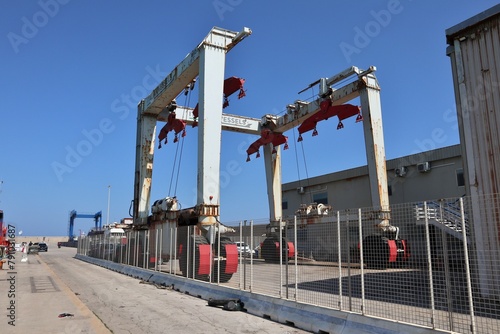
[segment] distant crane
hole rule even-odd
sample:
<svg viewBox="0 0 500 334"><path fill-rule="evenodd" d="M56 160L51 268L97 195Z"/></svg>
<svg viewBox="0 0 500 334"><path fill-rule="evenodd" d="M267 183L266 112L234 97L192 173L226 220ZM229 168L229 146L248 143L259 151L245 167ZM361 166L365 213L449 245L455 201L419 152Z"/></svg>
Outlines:
<svg viewBox="0 0 500 334"><path fill-rule="evenodd" d="M98 229L102 228L102 211L100 211L94 214L88 213L82 213L78 214L76 210L72 210L69 215L69 225L68 234L69 240L67 240L71 242L75 239L74 232L74 220L77 218L93 218L95 223L95 228Z"/></svg>

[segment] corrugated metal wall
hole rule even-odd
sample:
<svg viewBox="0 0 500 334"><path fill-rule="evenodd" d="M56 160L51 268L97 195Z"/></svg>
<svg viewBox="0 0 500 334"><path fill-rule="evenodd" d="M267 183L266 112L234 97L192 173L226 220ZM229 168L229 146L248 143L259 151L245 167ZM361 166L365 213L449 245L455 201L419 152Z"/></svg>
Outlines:
<svg viewBox="0 0 500 334"><path fill-rule="evenodd" d="M500 190L500 29L500 4L469 19L447 30L446 35L449 46L447 52L451 59L464 163L466 186L466 191L473 199L485 194L497 194ZM498 203L491 206L491 210L480 210L478 205L472 203L473 214L475 243L477 250L476 262L479 274L485 281L491 279L499 280L497 286L500 286L499 272L500 268L494 268L488 265L491 259L500 257L499 237L500 225L500 211L493 209L498 207ZM500 288L493 290L482 285L481 292L485 295L500 298Z"/></svg>

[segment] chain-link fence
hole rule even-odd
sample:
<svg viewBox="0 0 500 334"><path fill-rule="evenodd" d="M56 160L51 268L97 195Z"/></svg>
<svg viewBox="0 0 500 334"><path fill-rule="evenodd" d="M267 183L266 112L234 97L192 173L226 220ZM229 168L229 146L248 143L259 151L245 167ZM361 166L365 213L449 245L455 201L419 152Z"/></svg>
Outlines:
<svg viewBox="0 0 500 334"><path fill-rule="evenodd" d="M233 288L321 306L328 308L358 313L457 333L500 333L500 286L499 282L500 254L498 225L500 221L500 196L492 195L479 198L461 198L394 205L389 212L367 208L338 211L311 218L291 217L272 233L267 222L247 221L233 227L237 232L221 234L215 229L201 230L195 226L178 226L174 223L157 224L146 230L132 230L116 235L103 231L80 239L78 249L80 254L175 275L212 282ZM380 222L390 217L388 227Z"/></svg>

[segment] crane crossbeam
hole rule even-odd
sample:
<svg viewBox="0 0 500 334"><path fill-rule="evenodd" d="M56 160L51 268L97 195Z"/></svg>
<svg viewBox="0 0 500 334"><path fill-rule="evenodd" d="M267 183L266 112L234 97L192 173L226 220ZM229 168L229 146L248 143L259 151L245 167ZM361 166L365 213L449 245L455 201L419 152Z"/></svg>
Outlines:
<svg viewBox="0 0 500 334"><path fill-rule="evenodd" d="M261 120L256 118L249 117L231 114L223 113L221 118L222 130L236 132L251 134L256 135L260 134L260 126ZM184 121L188 125L192 125L196 122L193 113L193 108L180 106L175 110L177 119ZM170 111L164 109L158 116L158 121L167 122Z"/></svg>
<svg viewBox="0 0 500 334"><path fill-rule="evenodd" d="M102 227L102 211L97 212L93 214L91 213L77 213L77 211L76 210L72 210L69 214L69 222L68 233L69 241L73 241L75 237L73 232L74 228L74 220L77 218L90 218L94 219L95 224L95 228L97 229Z"/></svg>
<svg viewBox="0 0 500 334"><path fill-rule="evenodd" d="M274 132L283 133L301 124L307 119L321 110L320 106L322 101L330 98L332 106L340 105L360 96L360 90L364 87L369 87L374 89L381 90L375 77L369 74L377 69L372 65L368 70L363 71L355 67L351 67L332 77L324 79L328 87L336 83L355 75L359 78L356 80L338 89L332 90L327 96L319 98L311 102L298 100L293 104L287 105L287 113L282 116L271 115L269 114L264 116L267 122L273 123L272 127ZM319 79L307 87L311 87L315 84L321 83Z"/></svg>
<svg viewBox="0 0 500 334"><path fill-rule="evenodd" d="M200 51L202 47L207 46L220 48L227 52L245 38L251 34L250 28L245 28L239 33L216 27L214 27L200 44L187 55L160 83L144 100L142 113L157 115L161 112L163 108L175 99L199 74L199 65ZM220 37L222 37L223 42L220 44Z"/></svg>

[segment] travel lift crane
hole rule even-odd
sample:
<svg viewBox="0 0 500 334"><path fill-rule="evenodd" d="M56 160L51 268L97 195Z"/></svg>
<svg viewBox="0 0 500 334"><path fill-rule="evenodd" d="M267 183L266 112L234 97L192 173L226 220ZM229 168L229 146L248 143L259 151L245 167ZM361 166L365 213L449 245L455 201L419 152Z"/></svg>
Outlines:
<svg viewBox="0 0 500 334"><path fill-rule="evenodd" d="M101 229L102 225L102 211L100 211L94 214L86 213L82 213L78 214L76 210L72 210L69 215L68 241L71 242L75 240L74 231L74 220L77 218L91 218L94 220L95 224L95 228L96 230Z"/></svg>
<svg viewBox="0 0 500 334"><path fill-rule="evenodd" d="M279 230L283 229L282 216L282 203L280 149L279 145L287 142L279 138L285 132L298 125L299 142L303 140L302 134L312 130L312 136L318 135L316 128L318 122L337 116L339 121L337 129L344 128L342 121L356 115L356 122L362 121L368 167L372 206L378 214L375 220L379 233L367 236L363 242L365 262L370 267L383 267L392 262L400 261L407 258L406 241L399 239L399 228L390 224L390 216L384 141L383 133L379 85L374 73L377 69L373 66L364 71L356 67L351 67L329 78L322 78L310 84L307 89L319 84L318 98L312 102L298 101L287 106L287 112L284 116L267 115L261 120L262 137L251 145L247 151L248 155L255 153L259 156L258 148L264 146L264 154L271 220L270 227ZM319 222L330 212L331 206L315 203L307 205L303 204L296 214L303 225ZM276 250L280 239L276 233L265 240L262 246L263 258L276 259ZM345 103L359 96L362 107L350 105ZM349 78L353 81L333 90L332 86ZM272 145L266 145L264 138L273 138Z"/></svg>
<svg viewBox="0 0 500 334"><path fill-rule="evenodd" d="M184 276L189 276L189 271L194 267L193 277L226 281L237 271L238 256L236 246L225 238L216 236L232 230L219 222L220 185L220 146L222 130L261 135L257 143L249 148L248 154L257 153L259 147L263 145L269 201L271 226L283 228L281 202L281 173L280 144L286 144L284 132L304 122L303 133L309 130L306 120L322 112L333 115L332 108L359 96L365 116L364 126L373 205L380 209L379 226L382 231L392 234L397 229L389 224L387 181L378 84L371 68L367 71L361 71L354 67L331 78L318 80L322 88L320 98L310 103L299 101L287 107L288 113L282 117L267 115L260 119L222 113L225 86L224 76L225 54L252 33L248 28L236 32L214 27L202 42L179 63L174 69L138 106L135 179L134 183L133 224L136 229L153 229L158 225L163 225L165 233L171 233L176 226L197 226L197 233L186 241L188 245L177 245L180 253L180 266ZM152 181L156 126L157 121L168 122L159 136L166 139L169 131L174 131L176 138L179 133L183 135L187 124L198 125L198 152L197 205L191 208L180 209L176 198L166 198L155 201L149 215L150 197ZM195 110L177 105L175 99L179 94L193 85L198 76L199 104ZM329 89L331 85L352 74L358 75L358 80L337 90ZM194 244L195 254L189 254L189 240ZM349 115L338 112L338 117ZM164 236L164 240L174 239ZM166 249L178 249L171 246ZM323 119L318 115L317 121Z"/></svg>

